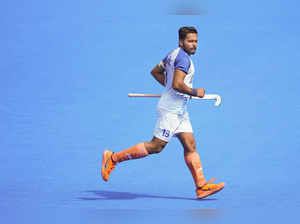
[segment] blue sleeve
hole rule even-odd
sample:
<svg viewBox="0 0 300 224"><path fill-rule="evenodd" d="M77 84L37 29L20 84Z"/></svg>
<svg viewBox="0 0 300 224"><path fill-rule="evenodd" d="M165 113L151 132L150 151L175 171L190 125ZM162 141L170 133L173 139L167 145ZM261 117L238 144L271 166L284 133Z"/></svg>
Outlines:
<svg viewBox="0 0 300 224"><path fill-rule="evenodd" d="M167 56L161 61L165 64L163 65L166 65L168 61L168 56Z"/></svg>
<svg viewBox="0 0 300 224"><path fill-rule="evenodd" d="M182 70L183 71L187 74L189 70L190 66L190 60L187 55L186 55L181 52L180 51L176 58L174 64L174 69Z"/></svg>

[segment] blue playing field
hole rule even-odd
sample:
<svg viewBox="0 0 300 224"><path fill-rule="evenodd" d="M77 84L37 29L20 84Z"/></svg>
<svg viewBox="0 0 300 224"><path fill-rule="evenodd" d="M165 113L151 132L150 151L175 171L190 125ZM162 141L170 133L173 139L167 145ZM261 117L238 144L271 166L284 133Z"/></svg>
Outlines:
<svg viewBox="0 0 300 224"><path fill-rule="evenodd" d="M202 223L207 222L230 223L287 223L299 219L300 197L299 191L300 121L299 85L300 31L299 1L294 0L210 1L206 0L168 1L65 1L6 1L0 4L1 39L0 44L0 158L1 184L0 223L185 223ZM199 32L199 49L193 57L196 69L194 87L204 87L207 93L219 93L222 97L222 105L216 108L211 101L190 101L189 110L199 152L207 179L215 177L227 184L223 191L204 200L196 200L192 178L184 162L182 149L178 140L173 138L162 153L139 160L129 161L119 164L107 184L100 177L101 156L104 149L119 151L143 141L151 140L156 117L156 98L127 98L128 92L149 93L161 93L163 89L150 75L150 70L170 51L178 46L177 30L182 25L196 26Z"/></svg>

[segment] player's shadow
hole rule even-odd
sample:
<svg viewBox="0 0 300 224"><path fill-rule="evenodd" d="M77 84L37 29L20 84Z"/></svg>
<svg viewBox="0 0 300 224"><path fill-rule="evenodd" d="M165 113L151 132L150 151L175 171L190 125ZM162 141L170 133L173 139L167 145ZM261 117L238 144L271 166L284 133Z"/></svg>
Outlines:
<svg viewBox="0 0 300 224"><path fill-rule="evenodd" d="M85 191L85 193L89 193L93 194L93 197L79 197L79 199L86 200L132 200L140 198L154 198L161 199L190 200L196 200L200 201L209 200L207 201L213 200L217 200L215 199L203 199L199 200L194 198L187 198L183 197L167 196L156 195L144 194L139 194L127 192L106 191L100 190L92 190L90 191Z"/></svg>

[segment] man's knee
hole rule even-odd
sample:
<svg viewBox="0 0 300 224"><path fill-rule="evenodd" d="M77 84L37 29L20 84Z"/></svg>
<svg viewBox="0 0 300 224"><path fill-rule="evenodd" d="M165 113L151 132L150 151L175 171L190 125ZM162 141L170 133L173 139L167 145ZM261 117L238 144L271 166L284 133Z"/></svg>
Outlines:
<svg viewBox="0 0 300 224"><path fill-rule="evenodd" d="M195 140L191 140L187 141L184 145L184 148L185 152L195 152L196 150L196 144Z"/></svg>
<svg viewBox="0 0 300 224"><path fill-rule="evenodd" d="M190 144L190 147L192 151L196 151L196 141L194 140L192 140Z"/></svg>
<svg viewBox="0 0 300 224"><path fill-rule="evenodd" d="M187 153L196 152L196 141L193 139L189 140L188 140L184 143L183 148L184 146L184 152Z"/></svg>
<svg viewBox="0 0 300 224"><path fill-rule="evenodd" d="M150 153L151 154L155 154L159 153L164 149L165 145L166 144L156 143L155 146Z"/></svg>
<svg viewBox="0 0 300 224"><path fill-rule="evenodd" d="M145 146L149 154L152 154L159 153L163 150L167 143L167 142L161 140L155 137L154 137L151 142L149 142L145 143Z"/></svg>
<svg viewBox="0 0 300 224"><path fill-rule="evenodd" d="M196 150L196 143L195 139L191 136L186 134L186 135L183 134L179 136L179 140L180 140L184 149L184 152L187 153L195 152Z"/></svg>

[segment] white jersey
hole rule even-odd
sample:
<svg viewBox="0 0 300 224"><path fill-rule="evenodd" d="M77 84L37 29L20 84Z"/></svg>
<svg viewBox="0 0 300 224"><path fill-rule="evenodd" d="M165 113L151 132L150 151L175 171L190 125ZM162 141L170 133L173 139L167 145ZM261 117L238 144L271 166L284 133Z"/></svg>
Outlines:
<svg viewBox="0 0 300 224"><path fill-rule="evenodd" d="M192 88L192 84L193 80L194 72L195 71L193 63L189 55L181 48L177 48L170 53L164 58L162 62L165 67L165 90L162 95L158 103L158 109L162 109L174 113L178 114L182 114L186 113L187 103L190 98L190 95L184 94L177 91L172 88L173 77L174 75L174 70L177 69L184 71L187 74L184 80L184 82L188 87Z"/></svg>

